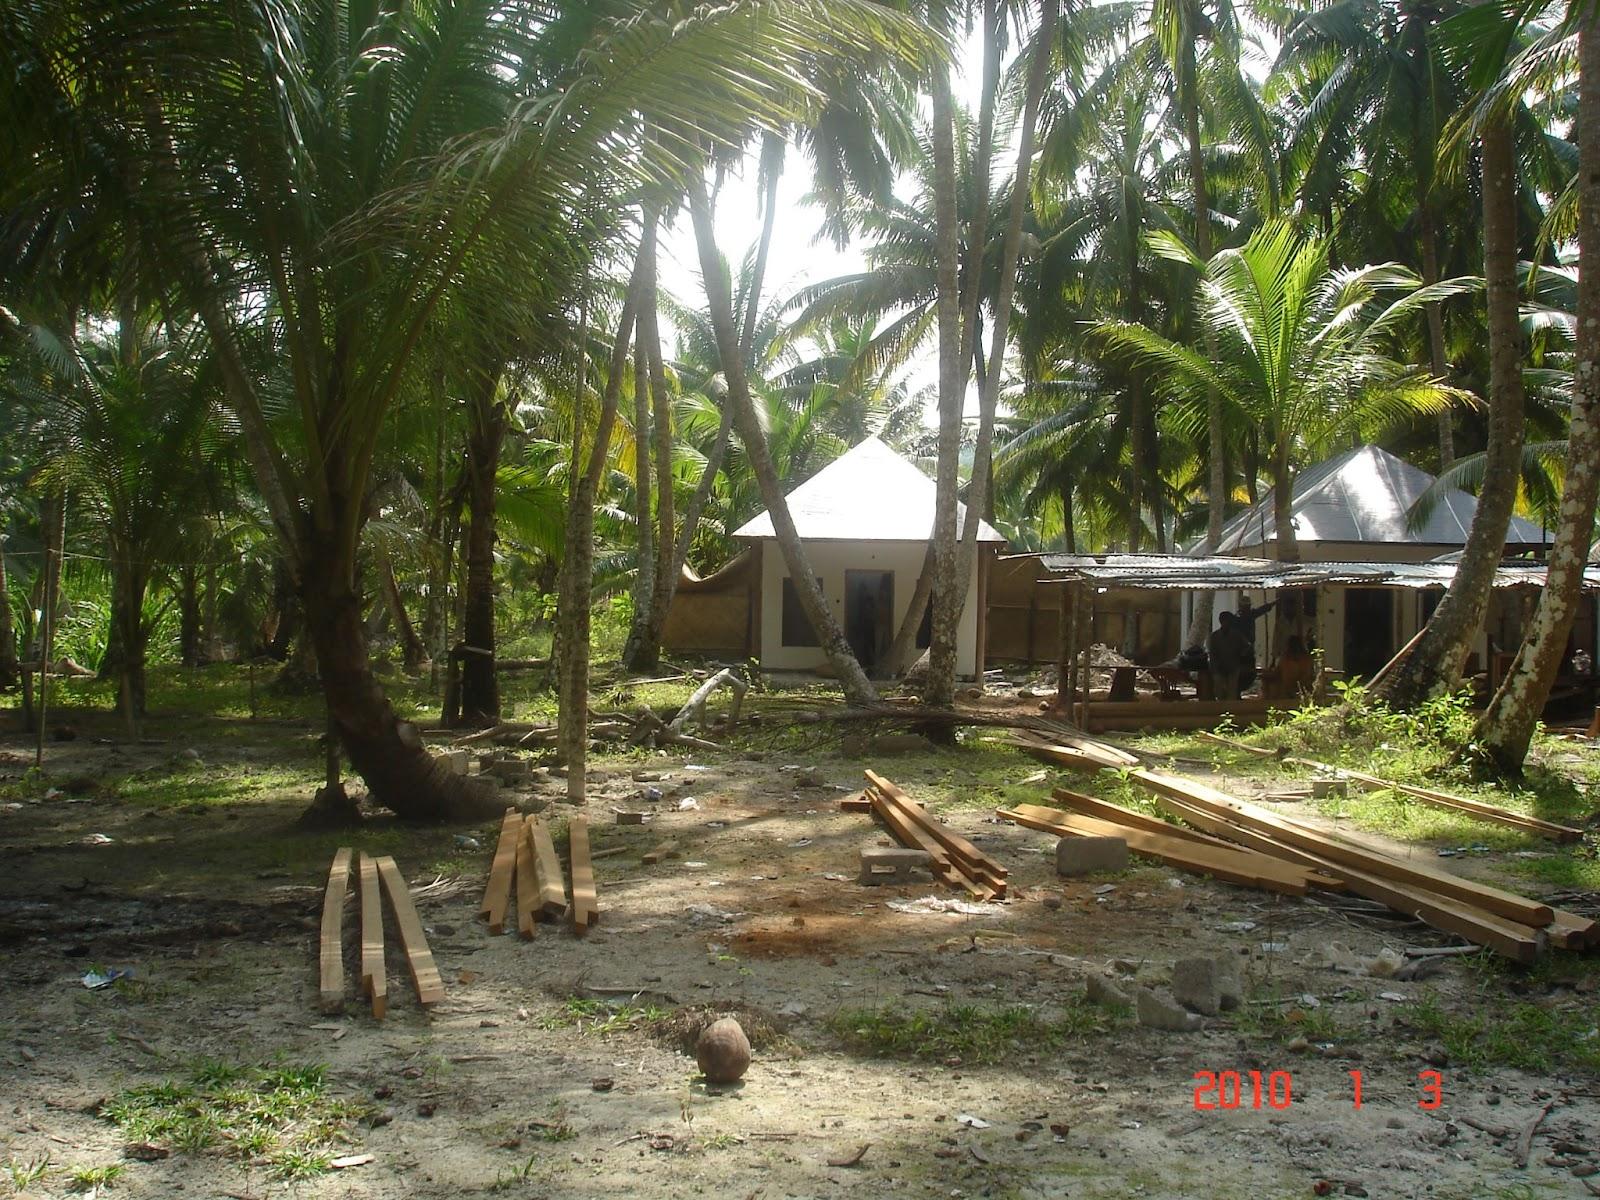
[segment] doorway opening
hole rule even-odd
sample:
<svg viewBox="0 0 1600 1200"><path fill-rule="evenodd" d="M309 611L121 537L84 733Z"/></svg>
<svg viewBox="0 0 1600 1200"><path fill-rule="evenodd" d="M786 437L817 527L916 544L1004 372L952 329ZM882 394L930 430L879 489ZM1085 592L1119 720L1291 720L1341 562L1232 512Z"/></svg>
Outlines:
<svg viewBox="0 0 1600 1200"><path fill-rule="evenodd" d="M1371 678L1394 656L1394 591L1381 588L1347 588L1345 595L1344 667L1347 678Z"/></svg>
<svg viewBox="0 0 1600 1200"><path fill-rule="evenodd" d="M865 670L870 670L886 658L893 641L894 573L890 571L864 570L845 570L845 635L858 661Z"/></svg>

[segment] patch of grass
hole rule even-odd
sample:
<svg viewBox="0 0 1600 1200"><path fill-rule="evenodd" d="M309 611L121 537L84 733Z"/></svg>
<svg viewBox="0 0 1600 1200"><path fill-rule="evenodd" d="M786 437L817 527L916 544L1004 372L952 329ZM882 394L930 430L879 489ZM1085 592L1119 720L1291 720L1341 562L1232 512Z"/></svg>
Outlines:
<svg viewBox="0 0 1600 1200"><path fill-rule="evenodd" d="M581 1033L604 1037L623 1032L636 1030L659 1021L670 1015L670 1010L654 1004L636 1005L629 1003L614 1003L603 1000L583 997L568 997L556 1011L543 1018L540 1023L541 1028L548 1030L575 1028Z"/></svg>
<svg viewBox="0 0 1600 1200"><path fill-rule="evenodd" d="M42 1181L50 1171L50 1162L48 1156L42 1156L24 1161L13 1157L5 1159L4 1170L13 1190L17 1192L22 1192L34 1184Z"/></svg>
<svg viewBox="0 0 1600 1200"><path fill-rule="evenodd" d="M1236 1027L1245 1035L1287 1043L1300 1036L1313 1043L1336 1043L1353 1039L1358 1035L1357 1029L1342 1022L1329 1011L1319 1007L1306 1007L1287 997L1281 1003L1269 1002L1270 998L1262 997L1260 1001L1243 1005L1236 1015Z"/></svg>
<svg viewBox="0 0 1600 1200"><path fill-rule="evenodd" d="M99 1166L76 1168L70 1172L70 1189L75 1192L95 1194L103 1190L109 1189L124 1173L126 1169L123 1164L108 1164Z"/></svg>
<svg viewBox="0 0 1600 1200"><path fill-rule="evenodd" d="M1596 1031L1597 1015L1592 1005L1568 1008L1520 1002L1481 1006L1471 1013L1446 1010L1434 997L1425 997L1408 1015L1410 1023L1425 1036L1443 1043L1453 1062L1473 1066L1507 1066L1530 1071L1547 1071L1558 1065L1565 1070L1576 1068L1600 1075L1600 1035Z"/></svg>
<svg viewBox="0 0 1600 1200"><path fill-rule="evenodd" d="M115 1124L129 1140L165 1145L177 1153L197 1154L225 1144L236 1157L263 1159L284 1179L301 1179L327 1171L331 1145L344 1140L348 1125L363 1114L364 1106L330 1095L323 1065L245 1065L205 1060L194 1067L187 1080L146 1085L124 1090L101 1107L101 1115Z"/></svg>
<svg viewBox="0 0 1600 1200"><path fill-rule="evenodd" d="M959 1059L963 1064L991 1064L1033 1053L1044 1052L1109 1029L1113 1013L1084 1004L1062 1007L1053 1018L1029 1006L984 1007L973 1005L954 1005L934 1010L910 1010L888 1005L877 1009L846 1009L831 1017L829 1027L855 1049L873 1056L935 1060Z"/></svg>
<svg viewBox="0 0 1600 1200"><path fill-rule="evenodd" d="M537 1155L532 1155L520 1167L504 1168L497 1172L495 1180L489 1185L488 1190L492 1192L508 1191L533 1182L537 1179L540 1163Z"/></svg>

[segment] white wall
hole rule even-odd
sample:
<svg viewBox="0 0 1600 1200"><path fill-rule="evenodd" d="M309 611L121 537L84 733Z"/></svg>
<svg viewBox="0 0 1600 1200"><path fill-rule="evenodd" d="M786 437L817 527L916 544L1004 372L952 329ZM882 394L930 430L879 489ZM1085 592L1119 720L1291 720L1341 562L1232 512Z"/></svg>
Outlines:
<svg viewBox="0 0 1600 1200"><path fill-rule="evenodd" d="M842 629L844 622L845 570L878 570L894 572L894 626L897 631L908 608L926 555L926 542L852 542L809 541L804 544L814 573L821 578L824 596ZM820 648L782 646L782 582L788 575L787 565L775 540L762 541L760 660L766 670L813 670L827 661ZM976 558L965 605L957 633L957 674L968 679L976 674L977 640L977 606L975 602L977 567Z"/></svg>

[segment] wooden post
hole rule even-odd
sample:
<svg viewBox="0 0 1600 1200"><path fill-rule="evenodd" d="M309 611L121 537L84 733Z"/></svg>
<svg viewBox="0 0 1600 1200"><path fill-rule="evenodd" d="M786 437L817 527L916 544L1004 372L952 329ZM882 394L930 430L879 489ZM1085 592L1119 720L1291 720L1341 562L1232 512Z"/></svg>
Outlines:
<svg viewBox="0 0 1600 1200"><path fill-rule="evenodd" d="M1094 598L1096 593L1090 589L1087 594L1087 620L1086 631L1080 635L1083 643L1082 662L1079 679L1079 685L1082 695L1077 726L1087 733L1089 728L1089 706L1092 687L1092 649L1094 639L1096 608Z"/></svg>
<svg viewBox="0 0 1600 1200"><path fill-rule="evenodd" d="M1058 694L1056 708L1070 720L1076 681L1076 634L1078 594L1078 584L1068 583L1061 588L1059 601L1057 670L1058 678Z"/></svg>

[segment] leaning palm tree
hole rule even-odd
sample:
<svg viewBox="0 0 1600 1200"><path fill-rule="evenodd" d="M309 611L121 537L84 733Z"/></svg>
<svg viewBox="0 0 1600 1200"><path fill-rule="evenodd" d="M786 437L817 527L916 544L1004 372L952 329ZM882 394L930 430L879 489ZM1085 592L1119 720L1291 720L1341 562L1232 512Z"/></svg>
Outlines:
<svg viewBox="0 0 1600 1200"><path fill-rule="evenodd" d="M560 346L567 338L566 306L606 247L599 242L642 187L680 181L699 160L701 133L721 134L731 116L778 123L805 106L815 72L859 50L922 52L912 24L865 0L758 0L697 8L635 3L553 4L539 0L441 0L398 7L291 0L270 6L189 0L154 6L95 0L72 6L10 0L0 7L0 133L12 171L0 186L0 210L14 249L50 234L52 213L88 194L102 205L95 219L144 249L145 286L204 324L261 493L300 588L333 726L375 801L407 815L434 819L495 808L475 785L449 775L429 758L416 729L398 718L370 670L355 572L376 446L441 312L450 310L492 340ZM251 344L273 341L284 364L281 391L249 370ZM667 131L640 154L637 128Z"/></svg>
<svg viewBox="0 0 1600 1200"><path fill-rule="evenodd" d="M1204 420L1207 392L1214 392L1237 419L1258 423L1268 446L1279 559L1297 562L1299 554L1290 513L1295 465L1343 440L1369 436L1373 430L1418 412L1436 412L1464 395L1388 353L1403 322L1413 320L1424 304L1469 289L1471 281L1453 280L1423 288L1415 274L1394 264L1335 270L1329 263L1327 239L1301 236L1286 222L1265 225L1239 249L1221 251L1206 262L1171 234L1153 239L1160 250L1202 271L1197 300L1206 340L1217 349L1214 359L1202 347L1179 344L1140 324L1107 321L1096 330L1102 342L1161 373L1187 404L1195 425Z"/></svg>

